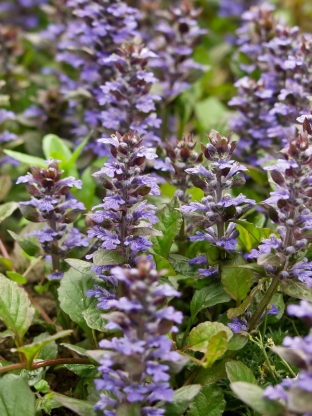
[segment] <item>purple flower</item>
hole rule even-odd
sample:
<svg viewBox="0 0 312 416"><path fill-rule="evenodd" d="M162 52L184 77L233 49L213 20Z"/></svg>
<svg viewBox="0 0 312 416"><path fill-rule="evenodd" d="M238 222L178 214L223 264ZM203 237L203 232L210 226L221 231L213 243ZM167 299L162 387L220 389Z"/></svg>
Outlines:
<svg viewBox="0 0 312 416"><path fill-rule="evenodd" d="M108 303L117 310L106 315L108 322L106 327L110 329L117 328L123 332L123 336L119 338L115 337L111 340L104 340L100 341L100 347L106 349L100 362L99 370L102 374L102 378L95 380L96 388L100 390L104 389L100 399L95 408L100 409L106 414L111 405L116 411L123 402L137 402L143 415L160 415L164 413L154 406L160 401L172 401L173 391L168 383L170 377L168 365L161 362L170 357L172 361L180 361L180 355L172 351L172 343L165 334L170 328L170 322L180 323L183 318L181 313L174 311L173 307L159 308L159 305L173 294L161 285L157 286L157 282L160 276L153 268L152 264L142 257L138 263L138 269L114 268L110 271L115 278L126 285L125 296L118 300L112 300ZM107 392L112 392L114 404L111 397ZM111 414L116 414L114 409ZM130 363L135 361L136 365Z"/></svg>
<svg viewBox="0 0 312 416"><path fill-rule="evenodd" d="M247 327L246 322L242 319L238 318L234 318L231 323L228 323L227 326L231 328L234 333L239 333L242 331L247 331Z"/></svg>

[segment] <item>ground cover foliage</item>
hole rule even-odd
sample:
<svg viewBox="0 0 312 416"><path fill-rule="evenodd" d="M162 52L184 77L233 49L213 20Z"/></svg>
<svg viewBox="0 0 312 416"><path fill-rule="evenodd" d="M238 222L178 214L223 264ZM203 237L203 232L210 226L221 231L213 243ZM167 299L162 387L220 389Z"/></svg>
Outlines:
<svg viewBox="0 0 312 416"><path fill-rule="evenodd" d="M304 1L275 2L212 0L191 1L139 0L13 0L0 3L0 415L13 416L78 415L135 416L312 415L312 303L312 69L312 6Z"/></svg>

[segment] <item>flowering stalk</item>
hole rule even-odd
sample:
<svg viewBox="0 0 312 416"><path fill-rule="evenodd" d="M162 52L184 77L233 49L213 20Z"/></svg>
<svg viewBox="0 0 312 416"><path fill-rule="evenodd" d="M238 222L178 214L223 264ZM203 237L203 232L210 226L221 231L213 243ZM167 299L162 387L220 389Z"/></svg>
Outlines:
<svg viewBox="0 0 312 416"><path fill-rule="evenodd" d="M162 128L161 137L164 142L168 137L168 132L172 132L176 131L175 120L171 113L170 102L180 94L190 88L193 80L199 78L204 70L204 66L194 61L192 57L194 49L201 41L207 30L201 29L198 25L198 18L202 9L195 9L192 3L187 0L183 0L166 10L156 12L156 16L155 29L148 44L149 48L158 55L149 61L150 68L153 68L156 76L160 82L160 96L163 98L160 105L162 113Z"/></svg>
<svg viewBox="0 0 312 416"><path fill-rule="evenodd" d="M279 159L275 166L266 167L277 186L276 190L271 192L270 197L262 202L268 207L271 220L278 225L277 229L279 236L272 234L269 239L263 239L257 250L253 249L246 257L250 259L257 259L258 264L263 266L267 276L273 279L269 289L249 322L249 330L253 329L257 323L259 318L267 306L281 281L291 278L297 278L311 287L312 281L312 263L303 256L312 238L309 232L312 224L311 203L311 195L312 175L311 171L312 161L312 152L308 132L312 133L308 120L306 119L303 125L303 132L294 140L290 140L288 146L281 151L284 159Z"/></svg>
<svg viewBox="0 0 312 416"><path fill-rule="evenodd" d="M147 72L146 68L150 59L157 56L147 48L142 45L133 43L122 44L117 53L103 60L104 64L115 69L114 76L101 87L102 93L98 98L100 105L104 105L105 107L100 116L103 127L108 130L118 131L124 135L129 129L138 131L138 135L144 135L144 142L146 146L157 146L160 138L152 131L160 127L161 120L157 117L155 103L160 97L150 94L151 85L157 81L152 72Z"/></svg>
<svg viewBox="0 0 312 416"><path fill-rule="evenodd" d="M102 374L102 378L95 380L97 390L105 389L94 409L102 411L105 416L113 416L118 414L121 408L128 409L129 415L132 409L136 409L136 414L148 416L157 416L164 415L165 411L159 406L159 402L171 402L174 393L169 384L169 362L176 362L181 359L180 355L172 350L172 343L166 334L170 332L176 332L175 323L181 323L183 318L182 313L175 311L173 307L161 307L168 297L181 295L169 285L165 284L157 285L162 273L158 273L146 258L141 258L136 269L128 269L117 267L111 270L112 275L124 288L124 296L117 300L108 300L108 308L115 308L114 312L104 315L108 322L105 329L122 330L122 337L99 341L100 347L105 349L100 360L99 370Z"/></svg>
<svg viewBox="0 0 312 416"><path fill-rule="evenodd" d="M76 97L75 101L82 104L80 109L83 113L84 123L77 123L74 133L78 139L86 137L90 130L94 130L94 135L96 139L102 135L103 131L101 127L100 113L101 113L98 101L102 94L100 87L110 80L114 71L113 66L105 64L104 60L117 50L119 46L137 35L137 22L140 17L140 12L121 1L115 0L104 1L96 0L67 0L67 6L72 10L72 20L67 21L67 27L62 34L61 39L58 45L59 51L57 55L57 60L65 63L76 69L78 73L78 80L70 79L66 74L61 74L62 89L64 93ZM95 154L99 155L100 147L94 143L89 147Z"/></svg>
<svg viewBox="0 0 312 416"><path fill-rule="evenodd" d="M217 131L212 130L209 136L209 142L206 147L202 145L202 149L204 156L210 163L207 170L202 164L194 168L187 169L186 172L191 175L193 185L203 190L206 196L199 202L192 202L188 205L182 206L181 210L185 219L195 226L206 230L203 232L198 230L195 235L190 237L190 241L207 241L211 244L229 251L235 251L235 247L237 243L238 232L235 228L236 226L231 220L239 218L254 202L241 194L237 197L233 197L229 194L223 192L230 189L234 186L241 186L246 182L242 172L248 169L237 162L230 160L236 146L236 142L230 142L230 135L224 138ZM199 269L199 275L204 276L216 275L217 270L213 267L207 267L209 268ZM200 256L190 260L190 264L202 264L209 266L207 261L206 256Z"/></svg>
<svg viewBox="0 0 312 416"><path fill-rule="evenodd" d="M31 166L31 172L24 176L19 177L16 184L24 183L28 192L32 195L31 201L19 203L21 212L26 219L32 222L47 223L45 227L27 234L25 236L36 236L41 244L45 253L51 256L53 272L48 276L52 280L60 280L63 276L61 260L65 258L70 250L75 247L88 247L90 241L81 235L78 229L74 228L70 228L66 225L75 221L75 220L85 208L83 204L75 199L70 197L69 193L72 186L81 189L82 184L81 180L77 180L73 177L61 178L63 171L60 171L57 160L49 159L47 168L43 169L39 167Z"/></svg>
<svg viewBox="0 0 312 416"><path fill-rule="evenodd" d="M243 15L245 22L238 32L238 42L241 53L245 54L248 64L242 64L241 68L247 75L237 81L238 93L229 103L239 111L239 115L233 118L231 125L233 129L240 137L239 146L241 157L247 157L251 163L257 163L257 159L253 156L264 147L267 152L271 152L272 148L278 150L282 144L287 144L287 138L295 134L294 123L298 114L306 114L310 106L309 97L311 93L311 52L312 43L310 37L301 32L298 27L290 27L274 18L271 6L265 5L260 8L253 8ZM259 80L255 73L260 72Z"/></svg>
<svg viewBox="0 0 312 416"><path fill-rule="evenodd" d="M267 399L274 400L282 400L287 406L287 412L303 415L301 414L309 415L311 410L310 397L311 399L311 387L312 371L311 364L312 360L311 353L312 331L312 305L308 302L304 300L298 305L288 305L287 310L289 315L301 318L308 326L310 330L309 334L304 337L298 337L293 338L286 336L283 341L283 347L274 347L273 350L291 364L300 369L298 376L295 378L286 378L279 384L275 386L270 386L266 388L264 395Z"/></svg>
<svg viewBox="0 0 312 416"><path fill-rule="evenodd" d="M138 253L148 250L152 244L147 237L154 234L152 224L156 223L155 207L142 200L144 195L159 195L159 189L154 177L142 174L145 168L146 160L152 160L157 157L154 150L142 146L142 139L137 132L130 131L123 135L117 133L110 138L100 139L102 143L110 144L111 154L116 160L112 162L106 162L101 170L93 174L107 190L107 196L103 199L103 203L93 208L96 212L90 215L95 225L88 231L88 236L99 240L100 249L115 250L121 255L122 261L104 266L93 266L93 270L97 272L101 278L117 286L117 280L111 276L104 274L114 265L125 265L125 267L134 267L136 263L136 257ZM103 292L100 288L96 287L95 291L89 291L87 295L94 295L102 301L98 306L107 310L106 299L107 291ZM88 258L94 257L92 253Z"/></svg>

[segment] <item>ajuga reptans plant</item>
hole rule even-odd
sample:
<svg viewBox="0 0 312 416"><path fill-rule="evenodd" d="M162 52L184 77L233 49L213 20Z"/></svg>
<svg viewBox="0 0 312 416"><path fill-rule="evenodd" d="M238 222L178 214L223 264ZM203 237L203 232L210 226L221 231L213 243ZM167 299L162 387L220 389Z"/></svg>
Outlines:
<svg viewBox="0 0 312 416"><path fill-rule="evenodd" d="M102 340L98 345L105 350L101 359L99 369L102 378L95 380L97 390L105 389L94 409L103 411L104 416L115 416L124 405L127 410L136 409L137 415L154 416L164 415L165 411L158 404L172 401L173 391L169 384L170 374L168 363L173 363L181 360L181 355L172 350L172 341L167 337L168 332L176 332L177 328L173 325L181 323L183 317L181 312L176 312L172 306L162 306L169 297L180 295L168 284L159 284L158 281L162 274L156 271L153 265L143 256L138 262L137 268L128 269L116 267L111 270L111 274L123 287L123 295L119 300L113 299L108 301L108 307L115 310L105 315L108 322L106 329L120 330L122 334L120 338L115 337L110 340Z"/></svg>
<svg viewBox="0 0 312 416"><path fill-rule="evenodd" d="M73 177L61 178L63 171L59 169L58 162L50 158L47 168L44 169L36 166L31 166L31 172L26 175L18 178L17 184L23 183L32 197L30 201L24 202L20 202L20 209L25 218L31 222L40 223L46 223L46 226L25 235L26 236L36 236L41 244L45 254L51 256L52 266L52 272L48 278L60 280L63 275L63 267L62 260L71 254L68 252L75 247L83 247L87 248L89 244L88 238L82 236L78 229L69 226L85 209L83 204L75 199L69 194L72 187L81 188L82 184L81 180L77 180Z"/></svg>

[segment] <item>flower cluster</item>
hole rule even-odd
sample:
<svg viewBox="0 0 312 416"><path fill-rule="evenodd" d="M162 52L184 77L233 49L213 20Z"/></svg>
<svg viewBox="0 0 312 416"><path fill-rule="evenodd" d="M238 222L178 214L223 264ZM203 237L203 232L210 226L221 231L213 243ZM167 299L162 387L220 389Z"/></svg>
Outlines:
<svg viewBox="0 0 312 416"><path fill-rule="evenodd" d="M242 13L249 9L251 7L257 5L262 2L260 1L262 0L221 0L219 6L219 16L224 17L231 17L236 16L234 17L239 17L243 14Z"/></svg>
<svg viewBox="0 0 312 416"><path fill-rule="evenodd" d="M126 133L129 129L138 131L139 135L145 135L144 142L146 146L157 146L159 139L155 134L154 130L160 128L161 120L157 117L155 103L160 97L149 93L151 87L157 80L151 72L146 71L146 67L150 59L157 56L147 48L142 45L137 45L133 43L122 44L117 53L103 60L104 65L115 68L115 75L101 87L102 94L98 96L99 103L106 108L101 112L100 117L102 125L105 129L112 131L118 131L122 134Z"/></svg>
<svg viewBox="0 0 312 416"><path fill-rule="evenodd" d="M187 136L183 136L182 140L176 140L173 146L169 143L167 143L168 157L166 157L164 161L160 159L156 160L154 168L163 172L170 172L170 178L166 179L177 188L176 195L182 203L188 203L191 196L186 191L193 187L190 174L187 173L187 169L193 167L197 164L202 162L203 158L202 154L199 155L194 149L196 145L191 134Z"/></svg>
<svg viewBox="0 0 312 416"><path fill-rule="evenodd" d="M5 109L1 109L0 112L0 125L1 129L0 134L0 157L0 167L4 165L4 164L11 163L9 164L14 165L18 164L16 161L8 156L2 156L2 150L6 143L13 141L17 139L17 135L14 133L6 129L7 124L12 120L15 118L15 114L11 111Z"/></svg>
<svg viewBox="0 0 312 416"><path fill-rule="evenodd" d="M312 387L311 383L312 377L312 369L311 365L312 359L311 353L312 333L312 305L308 302L304 300L298 305L289 305L287 309L289 315L299 317L309 326L310 330L309 334L304 337L297 336L293 338L286 336L283 341L283 347L278 347L274 350L286 360L300 369L298 376L294 379L286 378L279 384L274 387L272 386L267 387L264 393L265 397L272 400L282 399L285 402L289 411L298 414L310 415L311 405L307 398L311 398ZM298 406L299 399L301 403L300 409Z"/></svg>
<svg viewBox="0 0 312 416"><path fill-rule="evenodd" d="M48 3L48 0L17 0L13 2L7 1L2 1L0 6L1 22L6 24L9 23L10 25L19 26L25 29L32 29L37 27L39 23L38 13L35 12L40 6Z"/></svg>
<svg viewBox="0 0 312 416"><path fill-rule="evenodd" d="M84 125L77 125L75 132L78 139L86 137L91 129L95 129L94 137L98 138L101 134L100 110L98 100L102 94L100 86L110 79L114 71L113 66L103 62L123 43L137 35L137 21L140 17L140 13L135 9L126 5L123 1L111 0L104 2L97 0L68 0L67 5L72 11L72 19L67 22L67 26L61 36L58 48L57 60L65 63L78 70L78 80L72 80L66 74L61 75L62 88L64 93L75 97L83 103L81 110L84 112ZM98 154L98 149L94 149L94 153ZM58 31L62 30L57 26Z"/></svg>
<svg viewBox="0 0 312 416"><path fill-rule="evenodd" d="M181 210L185 219L197 228L205 229L202 231L196 231L195 235L190 237L190 241L207 241L211 244L222 248L229 251L233 251L237 242L238 233L235 224L230 221L238 218L255 202L241 194L235 197L223 192L235 186L242 186L245 182L245 178L243 173L247 168L235 161L230 160L236 146L236 142L231 142L230 135L227 137L222 137L217 131L212 130L208 137L209 141L206 147L202 145L202 150L205 157L210 163L208 169L201 165L185 170L190 175L193 185L203 190L206 196L199 202L192 202L188 205L182 206ZM199 270L201 276L209 276L216 273L216 269L213 266ZM205 256L200 256L190 261L191 264L203 264L209 266Z"/></svg>
<svg viewBox="0 0 312 416"><path fill-rule="evenodd" d="M90 215L94 225L88 232L89 237L99 239L100 249L111 250L116 250L123 258L122 264L135 267L137 254L147 250L152 245L148 238L153 232L151 225L157 222L154 206L142 201L142 197L149 194L156 195L160 193L154 177L142 174L145 168L146 160L152 160L157 157L153 150L144 147L138 132L129 131L122 136L118 132L110 138L99 139L104 143L110 145L112 155L116 160L112 162L106 162L101 170L93 174L107 190L107 194L103 200L103 203L93 208L95 212ZM92 267L99 275L99 277L117 286L117 280L104 274L115 264L111 264L104 268L96 265ZM101 300L103 308L106 301L100 288L98 292L89 291L89 295L94 295ZM94 254L87 257L92 258Z"/></svg>
<svg viewBox="0 0 312 416"><path fill-rule="evenodd" d="M55 134L61 137L70 137L71 133L71 130L74 126L69 117L64 117L64 114L68 113L68 109L69 105L68 101L57 86L52 86L45 89L39 89L36 96L33 100L35 103L25 110L23 114L27 119L27 125L34 127L44 134Z"/></svg>
<svg viewBox="0 0 312 416"><path fill-rule="evenodd" d="M249 63L241 64L241 68L247 75L237 81L238 95L228 103L239 111L239 115L233 118L231 125L234 131L240 136L239 147L241 157L248 157L252 163L256 163L255 155L259 149L264 148L268 151L280 148L281 144L287 143L287 139L290 135L294 135L294 123L298 114L304 114L308 112L310 105L308 98L311 94L312 77L311 68L311 55L312 41L310 36L302 33L298 27L290 27L274 18L271 6L266 5L259 8L254 8L243 14L244 26L238 30L238 39L239 51L244 54ZM256 79L259 71L261 76Z"/></svg>
<svg viewBox="0 0 312 416"><path fill-rule="evenodd" d="M307 118L303 125L303 132L294 140L290 140L289 145L280 152L284 158L278 160L276 165L266 167L277 187L263 203L268 207L271 220L278 225L277 229L279 236L273 234L267 239L263 239L258 248L252 250L246 257L250 259L254 258L261 259L273 252L279 258L273 258L265 263L265 268L268 275L272 276L279 272L280 278L297 278L310 286L312 282L312 263L305 258L299 260L299 255L305 252L311 239L310 231L312 224L311 202L312 190L312 174L311 170L312 162L312 148L309 142L308 130L312 132Z"/></svg>
<svg viewBox="0 0 312 416"><path fill-rule="evenodd" d="M128 405L130 410L132 405L136 404L137 414L148 416L159 416L164 414L164 409L155 406L161 402L171 402L173 395L173 391L170 387L169 380L170 379L168 362L179 362L181 358L177 352L172 351L172 341L167 337L167 332L176 332L177 328L172 325L181 323L183 317L181 312L176 312L172 306L160 306L170 297L180 295L170 285L166 284L157 285L161 274L154 270L152 264L145 258L140 258L137 268L128 269L117 267L111 270L112 275L119 281L123 289L123 295L119 300L113 299L108 302L108 306L116 310L103 316L109 321L105 329L119 329L124 335L119 338L115 337L110 340L104 339L98 345L105 350L100 361L99 370L102 374L102 378L95 380L97 390L105 390L94 409L102 411L105 416L115 416L123 406Z"/></svg>
<svg viewBox="0 0 312 416"><path fill-rule="evenodd" d="M190 87L190 76L194 77L194 71L202 72L203 66L196 62L191 58L195 46L199 44L203 36L207 33L207 29L201 29L198 25L198 20L201 10L193 7L192 3L187 0L183 0L177 7L171 7L169 10L161 12L159 16L159 22L155 29L156 33L148 44L151 50L158 55L150 61L150 66L155 69L156 76L159 78L162 88L160 93L165 103L169 101Z"/></svg>
<svg viewBox="0 0 312 416"><path fill-rule="evenodd" d="M31 222L42 223L47 223L46 227L35 230L25 236L36 236L43 247L44 252L52 258L52 262L53 272L49 275L50 279L61 279L63 274L61 260L68 256L68 252L75 247L82 247L87 248L89 245L89 240L81 235L78 229L74 228L69 228L68 224L73 223L75 220L85 208L83 204L70 196L69 193L72 186L80 189L82 184L81 180L77 180L73 177L61 178L63 171L59 169L58 162L50 158L46 169L33 166L30 168L31 172L26 175L18 178L17 184L24 183L27 190L32 196L30 201L19 203L20 209L24 217Z"/></svg>

